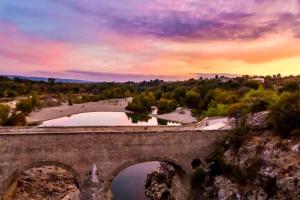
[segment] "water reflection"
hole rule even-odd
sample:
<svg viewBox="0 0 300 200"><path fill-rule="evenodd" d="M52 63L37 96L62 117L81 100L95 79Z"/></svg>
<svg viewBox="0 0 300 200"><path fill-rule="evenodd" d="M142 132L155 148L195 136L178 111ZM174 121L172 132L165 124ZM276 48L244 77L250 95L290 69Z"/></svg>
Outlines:
<svg viewBox="0 0 300 200"><path fill-rule="evenodd" d="M141 115L132 113L118 112L91 112L89 113L82 113L73 115L66 117L59 118L42 122L39 126L145 126L168 125L180 125L179 123L166 121L167 120L160 120L156 118L145 115Z"/></svg>
<svg viewBox="0 0 300 200"><path fill-rule="evenodd" d="M120 172L114 180L112 184L112 192L114 197L112 198L115 200L148 200L150 199L145 196L145 182L148 174L154 171L160 166L160 162L149 162L145 163L134 165Z"/></svg>

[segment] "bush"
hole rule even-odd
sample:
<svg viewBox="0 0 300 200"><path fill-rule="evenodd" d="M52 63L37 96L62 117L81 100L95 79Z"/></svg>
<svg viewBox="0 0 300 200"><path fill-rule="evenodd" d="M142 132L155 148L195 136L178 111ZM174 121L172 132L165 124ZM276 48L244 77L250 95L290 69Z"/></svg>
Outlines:
<svg viewBox="0 0 300 200"><path fill-rule="evenodd" d="M251 90L247 93L245 95L242 100L242 102L245 106L249 108L248 111L249 112L253 113L257 112L264 111L270 108L271 105L275 103L274 102L278 101L279 98L276 92L272 90L265 89L262 87L260 87L256 90Z"/></svg>
<svg viewBox="0 0 300 200"><path fill-rule="evenodd" d="M20 111L24 113L26 115L30 113L36 108L39 106L40 106L40 101L37 95L35 94L30 97L26 99L20 100L16 105L16 111Z"/></svg>
<svg viewBox="0 0 300 200"><path fill-rule="evenodd" d="M290 136L294 130L295 134L299 135L299 131L295 131L295 130L300 129L300 92L291 93L287 92L285 92L280 96L280 100L273 106L271 108L270 119L270 123L275 130L281 134L281 136L286 137Z"/></svg>
<svg viewBox="0 0 300 200"><path fill-rule="evenodd" d="M240 103L234 103L236 104L231 104L228 108L228 113L229 117L231 117L235 119L237 119L246 114L247 113L247 109L244 104Z"/></svg>
<svg viewBox="0 0 300 200"><path fill-rule="evenodd" d="M9 98L12 98L17 96L17 92L12 90L9 90L4 93L6 93L5 96Z"/></svg>
<svg viewBox="0 0 300 200"><path fill-rule="evenodd" d="M25 114L21 112L19 113L14 112L9 118L5 124L3 125L8 126L25 126L26 124L26 119Z"/></svg>
<svg viewBox="0 0 300 200"><path fill-rule="evenodd" d="M207 111L204 111L204 115L208 117L223 116L229 115L228 114L228 105L222 104L217 104L216 107L210 106L209 107Z"/></svg>
<svg viewBox="0 0 300 200"><path fill-rule="evenodd" d="M235 151L238 151L241 146L242 146L248 135L249 131L249 127L247 123L247 119L244 115L240 117L235 119L235 127L232 131L231 129L230 138L230 144Z"/></svg>
<svg viewBox="0 0 300 200"><path fill-rule="evenodd" d="M200 187L204 181L206 177L207 174L206 173L202 167L199 167L199 169L198 167L192 175L191 180L191 186L194 188Z"/></svg>
<svg viewBox="0 0 300 200"><path fill-rule="evenodd" d="M168 113L176 109L177 106L175 101L167 99L160 99L157 106L158 108L158 113L161 114Z"/></svg>
<svg viewBox="0 0 300 200"><path fill-rule="evenodd" d="M9 115L10 109L8 105L0 104L0 125L4 124L7 120Z"/></svg>
<svg viewBox="0 0 300 200"><path fill-rule="evenodd" d="M33 111L34 108L31 102L31 100L29 97L28 99L20 100L16 105L16 110L19 111L23 112L24 114L28 114Z"/></svg>

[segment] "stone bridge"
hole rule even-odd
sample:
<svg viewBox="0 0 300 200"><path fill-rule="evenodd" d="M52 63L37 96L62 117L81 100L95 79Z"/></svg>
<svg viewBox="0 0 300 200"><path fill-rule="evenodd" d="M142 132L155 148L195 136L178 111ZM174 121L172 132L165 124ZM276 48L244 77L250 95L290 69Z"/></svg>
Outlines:
<svg viewBox="0 0 300 200"><path fill-rule="evenodd" d="M77 128L73 127L65 128L0 128L0 200L6 200L8 191L13 187L20 173L23 171L31 168L52 165L62 167L72 173L76 179L78 186L82 193L85 188L85 183L88 175L95 172L95 166L98 167L99 177L102 181L101 197L96 200L103 199L108 200L112 199L111 189L111 184L114 178L124 169L135 164L151 161L162 161L168 163L174 167L177 174L172 188L172 192L175 198L179 200L187 200L189 195L190 187L189 181L193 170L190 162L196 159L205 160L212 151L215 144L221 141L227 133L227 131L200 131L190 127L83 127ZM90 171L93 165L94 170Z"/></svg>

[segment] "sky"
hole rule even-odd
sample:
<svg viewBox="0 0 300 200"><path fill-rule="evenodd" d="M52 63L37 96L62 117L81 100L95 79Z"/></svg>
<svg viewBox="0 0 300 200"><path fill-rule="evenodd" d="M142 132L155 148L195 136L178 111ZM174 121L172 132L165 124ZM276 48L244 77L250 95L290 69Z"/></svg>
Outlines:
<svg viewBox="0 0 300 200"><path fill-rule="evenodd" d="M216 74L233 74L270 75L279 73L283 75L300 74L300 0L148 0L22 0L0 0L0 74L70 78L98 81L105 80L119 81L161 78L166 80L191 78L201 74L211 73Z"/></svg>

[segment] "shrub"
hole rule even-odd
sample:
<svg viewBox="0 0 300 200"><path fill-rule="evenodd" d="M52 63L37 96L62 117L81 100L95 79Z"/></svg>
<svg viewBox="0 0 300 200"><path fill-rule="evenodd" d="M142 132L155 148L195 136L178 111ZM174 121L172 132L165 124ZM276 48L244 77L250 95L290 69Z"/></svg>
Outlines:
<svg viewBox="0 0 300 200"><path fill-rule="evenodd" d="M37 95L38 94L33 94L32 96L27 98L27 99L20 100L16 105L16 111L20 111L24 113L26 115L33 111L33 110L39 106L40 106L40 101Z"/></svg>
<svg viewBox="0 0 300 200"><path fill-rule="evenodd" d="M10 126L25 126L26 124L26 119L25 114L21 112L19 113L14 112L8 119L6 123L3 125Z"/></svg>
<svg viewBox="0 0 300 200"><path fill-rule="evenodd" d="M247 119L246 116L242 116L240 117L235 119L235 127L232 131L231 129L230 138L230 144L234 150L238 151L239 149L243 144L248 135L249 131L249 127L247 123Z"/></svg>
<svg viewBox="0 0 300 200"><path fill-rule="evenodd" d="M31 100L30 98L26 98L28 99L20 100L16 105L16 110L19 111L23 112L24 114L28 114L34 110L32 109L34 109L32 105Z"/></svg>
<svg viewBox="0 0 300 200"><path fill-rule="evenodd" d="M228 108L228 113L229 117L234 117L232 118L237 119L239 118L247 113L247 109L244 104L240 103L234 103L236 104L231 104Z"/></svg>
<svg viewBox="0 0 300 200"><path fill-rule="evenodd" d="M216 107L211 106L211 105L209 106L207 111L204 111L204 115L208 117L220 116L224 116L228 115L228 105L222 104L217 104Z"/></svg>
<svg viewBox="0 0 300 200"><path fill-rule="evenodd" d="M300 129L300 92L288 93L290 92L285 92L280 96L280 100L273 106L271 108L270 119L270 123L274 128L275 130L281 134L281 136L286 137L290 136L293 131L298 135L299 135L299 131L295 131L295 130Z"/></svg>
<svg viewBox="0 0 300 200"><path fill-rule="evenodd" d="M0 104L0 125L4 124L7 120L9 115L10 109L8 105Z"/></svg>
<svg viewBox="0 0 300 200"><path fill-rule="evenodd" d="M207 174L206 174L205 170L201 167L200 167L196 169L192 175L191 180L191 186L194 188L200 187L204 181L206 177Z"/></svg>
<svg viewBox="0 0 300 200"><path fill-rule="evenodd" d="M12 98L17 96L17 92L12 90L9 90L5 92L5 96L9 98Z"/></svg>
<svg viewBox="0 0 300 200"><path fill-rule="evenodd" d="M266 110L279 99L279 98L276 92L272 90L265 89L262 87L260 87L256 90L251 90L247 93L245 95L242 100L242 102L245 106L249 108L248 111L249 112L253 113Z"/></svg>

